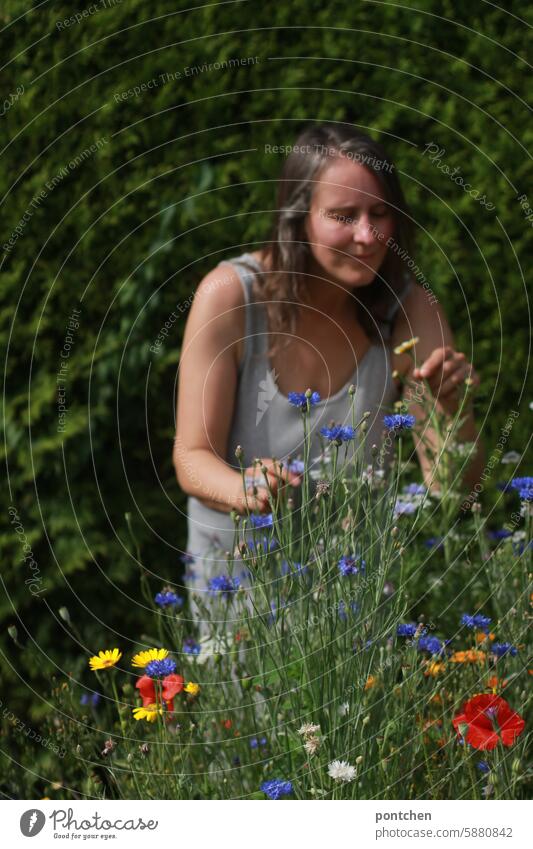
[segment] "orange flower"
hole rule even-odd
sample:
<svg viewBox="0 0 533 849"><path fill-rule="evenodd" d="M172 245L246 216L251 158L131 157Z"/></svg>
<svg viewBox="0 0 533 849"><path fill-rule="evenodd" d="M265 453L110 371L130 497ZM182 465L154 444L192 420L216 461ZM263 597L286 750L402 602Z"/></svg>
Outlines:
<svg viewBox="0 0 533 849"><path fill-rule="evenodd" d="M429 662L426 669L424 673L425 676L437 677L445 668L445 664L436 662Z"/></svg>
<svg viewBox="0 0 533 849"><path fill-rule="evenodd" d="M484 643L487 641L494 641L495 637L494 633L485 634L487 633L478 632L476 635L476 639L477 643Z"/></svg>
<svg viewBox="0 0 533 849"><path fill-rule="evenodd" d="M502 690L508 683L508 681L493 675L487 681L487 687L490 689L496 690L499 686Z"/></svg>
<svg viewBox="0 0 533 849"><path fill-rule="evenodd" d="M371 675L367 678L366 682L364 686L364 690L366 691L374 687L377 682L377 678Z"/></svg>
<svg viewBox="0 0 533 849"><path fill-rule="evenodd" d="M470 650L466 651L458 651L453 654L450 660L455 663L464 663L468 662L473 663L477 662L482 663L486 660L486 653L482 651Z"/></svg>

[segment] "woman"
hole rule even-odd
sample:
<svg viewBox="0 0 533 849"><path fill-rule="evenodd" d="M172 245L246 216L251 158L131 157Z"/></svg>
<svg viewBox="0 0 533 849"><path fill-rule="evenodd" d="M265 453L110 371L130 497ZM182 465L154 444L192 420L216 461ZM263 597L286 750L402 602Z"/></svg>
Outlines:
<svg viewBox="0 0 533 849"><path fill-rule="evenodd" d="M188 495L188 549L197 559L197 583L190 574L186 583L198 593L206 592L209 578L227 572L226 552L233 549L232 509L244 514L247 506L260 512L269 512L265 485L244 492L235 450L240 445L248 478L253 474L252 460L259 456L267 468L271 486L300 483L297 471L275 469L272 458L283 459L303 454L301 416L288 402L288 392L318 391L322 401L311 409L312 459L321 453L320 428L331 423L351 424L350 384L355 384L357 417L368 410L366 450L383 439L383 413L391 412L405 379L428 382L438 409L452 417L459 403L458 388L469 378L476 386L479 380L463 353L456 352L448 321L435 296L413 277L411 218L392 162L378 143L349 126L324 124L307 128L296 141L282 171L273 236L263 248L219 263L199 284L186 325L180 365L174 462L179 484ZM415 446L426 483L430 482L432 466L421 440L415 435ZM477 436L471 405L458 438L473 442ZM477 455L468 469L469 483L476 482L483 459ZM423 428L422 411L412 393L407 406ZM419 339L409 353L394 353L395 347L414 336ZM425 428L425 437L435 444L436 436Z"/></svg>

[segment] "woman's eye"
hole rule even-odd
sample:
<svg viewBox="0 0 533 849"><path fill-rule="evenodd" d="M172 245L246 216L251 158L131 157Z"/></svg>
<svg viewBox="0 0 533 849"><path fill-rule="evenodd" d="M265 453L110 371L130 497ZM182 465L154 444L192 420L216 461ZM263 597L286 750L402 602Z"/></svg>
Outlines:
<svg viewBox="0 0 533 849"><path fill-rule="evenodd" d="M384 217L389 214L388 213L388 209L380 209L372 212L373 217L377 217L380 218Z"/></svg>

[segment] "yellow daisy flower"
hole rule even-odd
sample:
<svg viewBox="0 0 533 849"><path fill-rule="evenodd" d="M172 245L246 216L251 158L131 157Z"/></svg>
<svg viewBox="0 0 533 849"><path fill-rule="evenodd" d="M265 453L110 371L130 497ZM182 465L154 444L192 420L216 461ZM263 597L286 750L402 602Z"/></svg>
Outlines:
<svg viewBox="0 0 533 849"><path fill-rule="evenodd" d="M167 649L161 649L153 648L138 653L132 658L132 667L144 668L151 660L161 660L167 657L169 653Z"/></svg>
<svg viewBox="0 0 533 849"><path fill-rule="evenodd" d="M134 708L133 713L134 719L138 721L144 719L150 722L155 722L158 714L161 715L163 710L161 705L151 704L146 706Z"/></svg>
<svg viewBox="0 0 533 849"><path fill-rule="evenodd" d="M89 660L89 665L92 671L114 667L122 656L122 654L117 647L111 650L99 651L99 655L92 656Z"/></svg>
<svg viewBox="0 0 533 849"><path fill-rule="evenodd" d="M419 341L419 337L414 337L406 341L405 341L395 348L394 349L395 354L399 355L407 351L412 349Z"/></svg>
<svg viewBox="0 0 533 849"><path fill-rule="evenodd" d="M183 690L193 696L197 696L200 691L200 687L201 686L196 683L190 682L189 681Z"/></svg>

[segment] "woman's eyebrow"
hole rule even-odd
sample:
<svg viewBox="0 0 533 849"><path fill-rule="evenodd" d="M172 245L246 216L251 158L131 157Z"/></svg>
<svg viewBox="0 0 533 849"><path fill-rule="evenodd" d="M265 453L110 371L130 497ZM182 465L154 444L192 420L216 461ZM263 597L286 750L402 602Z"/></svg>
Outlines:
<svg viewBox="0 0 533 849"><path fill-rule="evenodd" d="M359 209L360 207L356 205L352 204L328 204L328 209L342 210L349 209ZM376 201L370 204L371 207L380 206L385 206L387 205L385 201Z"/></svg>

